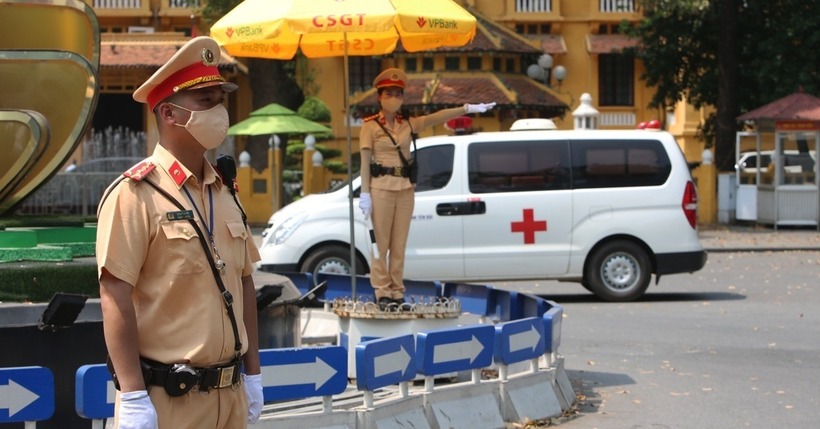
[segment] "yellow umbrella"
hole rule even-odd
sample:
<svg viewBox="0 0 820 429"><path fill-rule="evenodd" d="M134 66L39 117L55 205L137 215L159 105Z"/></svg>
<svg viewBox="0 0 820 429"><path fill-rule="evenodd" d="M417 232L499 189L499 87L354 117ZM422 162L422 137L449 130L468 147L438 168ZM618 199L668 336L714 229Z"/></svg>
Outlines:
<svg viewBox="0 0 820 429"><path fill-rule="evenodd" d="M463 46L471 41L476 32L476 19L467 10L450 0L245 0L212 26L211 35L233 56L278 59L291 59L300 47L305 56L312 58L354 55L369 56L392 53L399 38L405 50L415 52L446 46Z"/></svg>
<svg viewBox="0 0 820 429"><path fill-rule="evenodd" d="M349 84L348 59L349 55L364 56L382 55L393 52L399 39L407 52L416 52L448 46L462 46L471 42L476 32L476 18L452 0L245 0L214 24L211 28L211 36L232 56L290 60L299 49L309 58L332 57L344 57L344 95L345 115L349 114ZM350 249L352 294L356 295L356 279L352 180L349 180ZM352 179L352 150L349 121L346 121L348 161L348 176Z"/></svg>

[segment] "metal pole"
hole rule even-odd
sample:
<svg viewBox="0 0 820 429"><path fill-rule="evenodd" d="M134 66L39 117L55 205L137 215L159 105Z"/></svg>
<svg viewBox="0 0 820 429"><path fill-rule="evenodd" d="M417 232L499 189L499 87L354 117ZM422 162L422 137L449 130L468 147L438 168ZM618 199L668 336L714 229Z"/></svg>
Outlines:
<svg viewBox="0 0 820 429"><path fill-rule="evenodd" d="M348 158L348 167L349 215L350 237L350 255L351 277L351 293L354 300L356 299L356 268L355 239L354 216L352 174L353 176L352 163L352 152L349 95L349 68L348 55L347 32L344 33L344 54L343 58L344 78L344 84L343 89L345 112L344 110Z"/></svg>

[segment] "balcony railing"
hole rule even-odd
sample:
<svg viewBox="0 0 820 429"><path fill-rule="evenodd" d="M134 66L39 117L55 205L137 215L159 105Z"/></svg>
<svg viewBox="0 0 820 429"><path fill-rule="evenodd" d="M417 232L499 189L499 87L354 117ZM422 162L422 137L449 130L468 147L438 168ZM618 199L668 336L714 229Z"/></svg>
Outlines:
<svg viewBox="0 0 820 429"><path fill-rule="evenodd" d="M196 8L200 7L200 0L166 0L169 8Z"/></svg>
<svg viewBox="0 0 820 429"><path fill-rule="evenodd" d="M142 0L93 0L93 9L138 9L142 8Z"/></svg>
<svg viewBox="0 0 820 429"><path fill-rule="evenodd" d="M521 13L546 13L552 11L552 0L515 0L515 11Z"/></svg>
<svg viewBox="0 0 820 429"><path fill-rule="evenodd" d="M605 13L631 13L636 12L637 9L635 0L599 0L600 8L600 12Z"/></svg>
<svg viewBox="0 0 820 429"><path fill-rule="evenodd" d="M601 112L599 119L600 126L610 126L621 127L625 126L634 127L636 126L636 115L632 112Z"/></svg>
<svg viewBox="0 0 820 429"><path fill-rule="evenodd" d="M92 0L90 2L95 10L100 9L140 9L143 7L143 3L148 4L151 0ZM201 4L201 0L163 0L162 4L162 8L167 9L190 9L199 8Z"/></svg>

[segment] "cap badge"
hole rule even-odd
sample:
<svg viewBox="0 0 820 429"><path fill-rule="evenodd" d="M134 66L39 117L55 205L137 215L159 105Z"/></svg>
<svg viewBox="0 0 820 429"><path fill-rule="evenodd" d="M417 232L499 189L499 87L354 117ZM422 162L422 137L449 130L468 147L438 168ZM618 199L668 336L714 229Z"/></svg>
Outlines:
<svg viewBox="0 0 820 429"><path fill-rule="evenodd" d="M214 53L209 49L206 48L202 50L201 56L203 65L208 66L213 66L217 64L215 58Z"/></svg>

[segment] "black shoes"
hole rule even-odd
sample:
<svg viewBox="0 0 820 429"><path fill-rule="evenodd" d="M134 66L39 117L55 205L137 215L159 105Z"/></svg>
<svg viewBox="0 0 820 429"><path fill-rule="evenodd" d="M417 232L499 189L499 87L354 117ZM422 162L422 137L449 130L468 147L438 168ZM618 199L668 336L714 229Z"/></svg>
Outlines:
<svg viewBox="0 0 820 429"><path fill-rule="evenodd" d="M391 307L393 303L392 299L385 297L383 297L378 299L377 303L379 307L380 310L384 312L387 311L394 311Z"/></svg>

